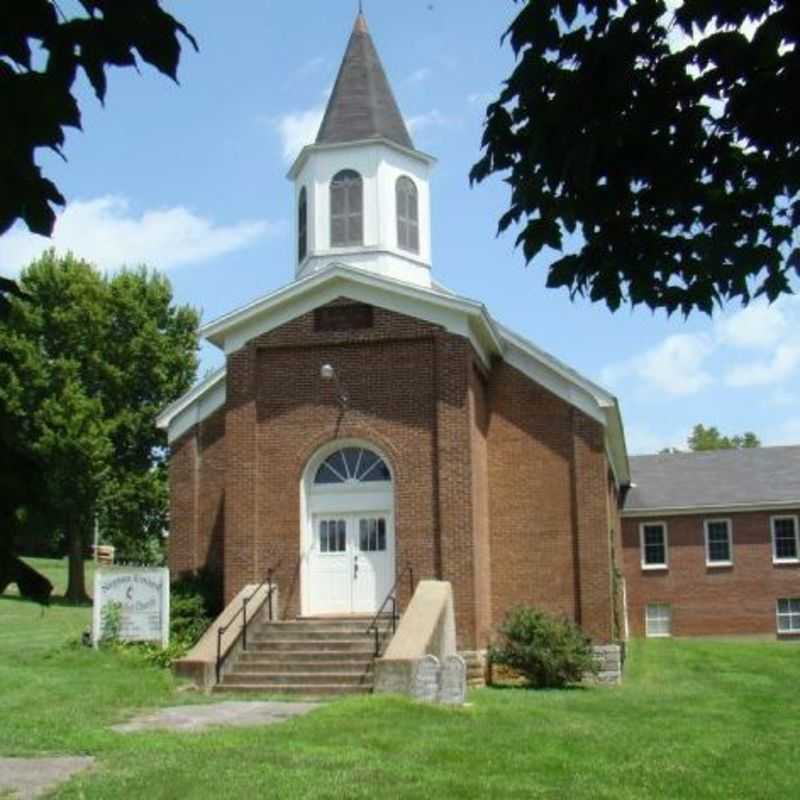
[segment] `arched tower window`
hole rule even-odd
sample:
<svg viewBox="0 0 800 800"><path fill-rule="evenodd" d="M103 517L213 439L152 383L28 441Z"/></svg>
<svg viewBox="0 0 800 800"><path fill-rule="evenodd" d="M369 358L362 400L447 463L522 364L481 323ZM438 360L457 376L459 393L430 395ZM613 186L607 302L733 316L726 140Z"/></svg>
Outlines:
<svg viewBox="0 0 800 800"><path fill-rule="evenodd" d="M306 188L302 187L300 191L298 203L298 263L300 263L305 259L307 252L307 195Z"/></svg>
<svg viewBox="0 0 800 800"><path fill-rule="evenodd" d="M405 176L401 176L396 183L397 232L399 248L413 252L418 253L420 248L419 243L419 225L418 194L416 186L412 180Z"/></svg>
<svg viewBox="0 0 800 800"><path fill-rule="evenodd" d="M342 170L333 177L330 189L331 219L331 246L335 247L363 245L363 182L361 176L353 170Z"/></svg>
<svg viewBox="0 0 800 800"><path fill-rule="evenodd" d="M387 465L378 455L371 451L360 447L345 447L328 456L318 468L314 477L314 484L370 483L391 481L391 474Z"/></svg>

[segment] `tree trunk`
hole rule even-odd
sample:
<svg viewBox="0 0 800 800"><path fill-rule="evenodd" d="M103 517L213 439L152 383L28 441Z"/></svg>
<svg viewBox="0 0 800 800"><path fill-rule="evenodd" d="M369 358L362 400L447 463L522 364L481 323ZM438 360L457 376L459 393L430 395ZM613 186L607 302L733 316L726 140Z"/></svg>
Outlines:
<svg viewBox="0 0 800 800"><path fill-rule="evenodd" d="M90 601L86 590L83 551L83 534L81 525L75 520L70 520L66 527L68 547L68 584L65 599L69 602L75 604L83 604Z"/></svg>

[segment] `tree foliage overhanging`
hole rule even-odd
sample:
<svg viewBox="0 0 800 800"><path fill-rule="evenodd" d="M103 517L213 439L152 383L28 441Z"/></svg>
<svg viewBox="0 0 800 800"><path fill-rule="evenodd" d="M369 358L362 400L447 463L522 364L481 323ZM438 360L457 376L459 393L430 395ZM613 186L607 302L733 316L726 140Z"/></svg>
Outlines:
<svg viewBox="0 0 800 800"><path fill-rule="evenodd" d="M800 5L794 0L687 0L680 4L667 0L528 0L506 34L517 56L517 64L496 102L488 106L483 156L470 173L474 182L500 172L510 185L510 207L498 223L501 233L514 223L523 226L517 241L528 262L548 248L562 252L550 265L547 284L604 302L614 311L624 302L675 311L712 313L714 306L735 299L746 303L760 294L772 300L791 290L791 274L800 275L800 92Z"/></svg>
<svg viewBox="0 0 800 800"><path fill-rule="evenodd" d="M0 235L18 219L23 220L32 232L49 236L56 220L53 205L64 205L64 198L53 182L43 176L35 160L36 148L49 148L60 154L65 138L65 127L81 128L81 113L72 89L80 70L87 77L100 101L104 100L107 87L106 69L110 66L137 67L139 59L175 80L181 51L181 35L196 48L196 42L184 26L161 8L158 0L137 0L130 2L115 0L78 0L84 14L65 16L58 4L47 0L4 0L0 20L0 109L4 110L0 134Z"/></svg>

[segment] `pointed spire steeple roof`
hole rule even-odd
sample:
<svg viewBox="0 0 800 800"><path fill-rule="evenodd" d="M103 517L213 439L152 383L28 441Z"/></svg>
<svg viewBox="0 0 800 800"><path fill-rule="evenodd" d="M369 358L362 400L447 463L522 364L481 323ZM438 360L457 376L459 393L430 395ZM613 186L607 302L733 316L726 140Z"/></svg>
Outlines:
<svg viewBox="0 0 800 800"><path fill-rule="evenodd" d="M343 143L374 138L384 138L409 149L415 149L397 104L367 26L364 14L359 11L316 141L317 144Z"/></svg>

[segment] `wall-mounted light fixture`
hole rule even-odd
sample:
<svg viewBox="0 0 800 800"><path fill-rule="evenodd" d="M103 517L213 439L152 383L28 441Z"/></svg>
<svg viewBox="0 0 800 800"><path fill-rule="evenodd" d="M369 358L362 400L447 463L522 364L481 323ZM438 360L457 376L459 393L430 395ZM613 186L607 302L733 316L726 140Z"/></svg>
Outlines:
<svg viewBox="0 0 800 800"><path fill-rule="evenodd" d="M337 394L337 399L340 405L344 409L346 409L349 402L349 397L344 390L334 367L330 364L325 364L321 366L320 373L320 377L324 380L328 381L333 380L335 383Z"/></svg>

